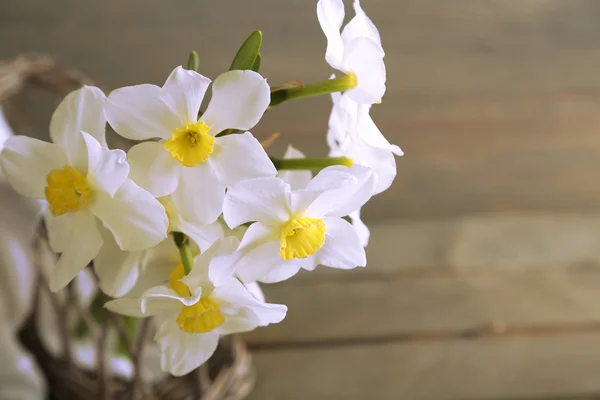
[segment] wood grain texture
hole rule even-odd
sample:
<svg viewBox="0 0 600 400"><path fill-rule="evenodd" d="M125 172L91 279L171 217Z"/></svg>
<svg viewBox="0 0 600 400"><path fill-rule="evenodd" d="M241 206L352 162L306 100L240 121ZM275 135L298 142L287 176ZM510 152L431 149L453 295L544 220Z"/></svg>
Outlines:
<svg viewBox="0 0 600 400"><path fill-rule="evenodd" d="M349 400L372 399L382 400L415 399L448 400L452 399L471 400L513 399L526 400L560 400L595 399L594 394L600 392L600 381L597 376L600 365L600 334L571 334L540 338L495 339L435 342L325 349L293 349L258 353L255 358L258 367L263 373L259 374L256 388L249 400L305 400Z"/></svg>
<svg viewBox="0 0 600 400"><path fill-rule="evenodd" d="M302 284L291 281L276 285L262 286L270 302L287 304L289 314L282 323L254 331L247 335L248 342L256 344L269 343L289 344L339 340L370 339L447 330L463 331L494 323L513 325L537 325L571 323L600 322L600 291L600 269L584 269L554 270L545 272L535 271L512 271L489 273L480 272L462 275L436 275L411 279L383 279L333 282L329 281Z"/></svg>

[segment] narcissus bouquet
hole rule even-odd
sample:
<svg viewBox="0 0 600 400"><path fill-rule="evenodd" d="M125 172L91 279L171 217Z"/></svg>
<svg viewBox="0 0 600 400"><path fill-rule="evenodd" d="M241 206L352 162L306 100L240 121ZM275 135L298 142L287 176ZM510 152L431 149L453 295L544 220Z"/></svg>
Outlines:
<svg viewBox="0 0 600 400"><path fill-rule="evenodd" d="M295 83L272 87L260 73L262 33L255 31L244 42L228 70L212 80L198 73L199 57L192 51L186 67L176 66L162 86L144 84L119 88L106 95L99 88L86 86L67 95L54 113L49 126L51 143L17 135L7 141L0 157L1 170L19 195L42 200L49 245L60 257L48 280L51 291L61 291L83 270L93 268L100 290L113 299L103 304L109 311L131 317L152 319L163 370L175 375L187 374L211 357L221 336L248 331L284 320L287 306L266 302L256 282L274 283L289 279L303 269L311 271L320 266L349 269L366 265L365 249L370 232L360 219L360 208L373 196L389 188L396 174L395 155L403 155L398 147L389 143L370 117L370 106L380 103L385 91L384 53L378 31L357 0L353 4L355 14L342 29L345 14L342 0L319 0L316 14L327 39L326 62L336 71L329 79L309 84ZM265 146L251 132L266 112L273 113L280 103L320 95L332 95L333 105L326 137L330 150L328 158L308 158L291 146L282 158L266 155ZM122 137L137 142L127 151L108 148L104 133L107 123Z"/></svg>

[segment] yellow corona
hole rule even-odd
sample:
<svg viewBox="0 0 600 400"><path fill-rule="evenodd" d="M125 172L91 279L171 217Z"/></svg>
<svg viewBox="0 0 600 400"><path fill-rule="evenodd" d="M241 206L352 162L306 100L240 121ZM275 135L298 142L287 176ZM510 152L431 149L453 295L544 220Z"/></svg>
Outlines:
<svg viewBox="0 0 600 400"><path fill-rule="evenodd" d="M182 331L190 333L204 333L212 331L224 323L225 318L221 312L218 304L209 296L202 296L197 303L190 306L184 306L177 317L176 321ZM169 283L172 289L180 296L184 297L190 295L190 291L188 286L179 280L185 276L184 268L182 263L171 271Z"/></svg>
<svg viewBox="0 0 600 400"><path fill-rule="evenodd" d="M84 175L76 169L71 167L64 167L66 168L52 170L47 177L47 185L44 192L53 215L58 216L71 212L78 211L86 207L90 202L92 191Z"/></svg>
<svg viewBox="0 0 600 400"><path fill-rule="evenodd" d="M164 146L167 151L184 166L188 167L192 167L201 163L205 162L208 157L213 153L215 138L208 134L211 128L201 121L193 124L188 124L184 127L175 129L172 134L171 138L164 142Z"/></svg>
<svg viewBox="0 0 600 400"><path fill-rule="evenodd" d="M308 217L298 217L292 219L285 224L281 230L280 243L280 255L283 260L290 260L296 258L305 258L316 253L317 250L323 246L325 239L326 228L325 224L322 220Z"/></svg>

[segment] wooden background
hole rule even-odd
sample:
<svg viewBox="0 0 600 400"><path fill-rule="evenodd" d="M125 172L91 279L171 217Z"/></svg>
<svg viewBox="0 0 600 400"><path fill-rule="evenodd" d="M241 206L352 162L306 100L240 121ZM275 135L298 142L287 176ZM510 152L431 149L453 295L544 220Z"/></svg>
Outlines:
<svg viewBox="0 0 600 400"><path fill-rule="evenodd" d="M598 216L600 196L600 0L363 0L364 8L380 29L387 55L388 89L382 104L373 108L374 119L390 141L401 146L407 155L398 159L398 177L391 189L373 199L363 212L374 231L367 269L342 273L323 269L266 290L271 300L289 304L289 318L281 325L252 333L248 338L256 350L260 378L254 399L396 399L400 398L541 399L592 399L600 389L599 283L600 224ZM274 85L297 79L306 82L324 79L332 72L324 61L325 40L316 21L314 0L209 1L205 0L1 0L0 5L0 58L10 58L27 51L50 53L94 78L105 89L145 82L161 84L174 66L184 63L190 49L200 52L201 72L212 78L227 68L241 41L255 28L264 31L262 74ZM284 134L272 150L280 154L289 142L311 155L324 155L329 98L320 98L287 103L270 113L252 132L261 139L276 131ZM26 104L42 130L50 110L32 100Z"/></svg>

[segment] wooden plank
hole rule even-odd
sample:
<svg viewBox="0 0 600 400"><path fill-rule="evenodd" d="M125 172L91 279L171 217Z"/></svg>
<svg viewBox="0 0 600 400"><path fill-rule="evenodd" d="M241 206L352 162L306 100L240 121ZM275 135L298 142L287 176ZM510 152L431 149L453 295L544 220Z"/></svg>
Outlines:
<svg viewBox="0 0 600 400"><path fill-rule="evenodd" d="M289 308L287 318L281 323L248 333L248 341L256 346L266 343L270 345L341 340L365 339L452 330L468 330L493 323L512 325L528 325L600 322L600 290L600 270L591 268L586 269L552 270L544 272L514 270L483 274L459 275L434 275L417 279L364 279L353 281L311 281L306 284L292 280L276 285L264 286L267 298L271 302L286 304Z"/></svg>
<svg viewBox="0 0 600 400"><path fill-rule="evenodd" d="M367 248L367 267L348 271L320 267L317 274L299 274L293 282L312 282L324 279L335 280L354 280L404 276L409 277L442 272L500 269L547 269L580 266L600 266L600 213L570 213L560 214L539 212L534 214L496 213L459 218L394 220L369 224L372 237Z"/></svg>
<svg viewBox="0 0 600 400"><path fill-rule="evenodd" d="M559 335L541 338L521 338L454 341L385 345L357 346L326 349L292 349L254 353L254 357L258 372L258 382L250 400L274 400L278 399L299 400L374 399L381 400L412 399L470 399L573 400L596 399L600 390L598 375L600 368L600 333Z"/></svg>

